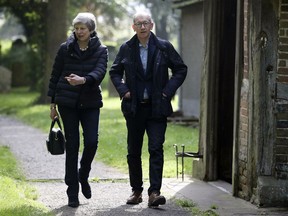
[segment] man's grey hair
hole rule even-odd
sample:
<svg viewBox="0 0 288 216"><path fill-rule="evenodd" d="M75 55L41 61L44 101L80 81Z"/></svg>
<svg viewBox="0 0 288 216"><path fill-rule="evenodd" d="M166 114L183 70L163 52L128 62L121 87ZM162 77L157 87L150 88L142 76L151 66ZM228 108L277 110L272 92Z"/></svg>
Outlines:
<svg viewBox="0 0 288 216"><path fill-rule="evenodd" d="M80 12L82 13L78 13L76 17L73 19L72 24L73 26L78 23L82 23L86 25L88 27L89 31L95 31L97 26L96 22L96 18L95 17L92 13L88 12Z"/></svg>
<svg viewBox="0 0 288 216"><path fill-rule="evenodd" d="M144 16L148 18L148 21L152 23L153 22L152 17L150 13L146 11L138 11L140 12L136 12L133 16L133 23L135 23L136 19L140 16Z"/></svg>

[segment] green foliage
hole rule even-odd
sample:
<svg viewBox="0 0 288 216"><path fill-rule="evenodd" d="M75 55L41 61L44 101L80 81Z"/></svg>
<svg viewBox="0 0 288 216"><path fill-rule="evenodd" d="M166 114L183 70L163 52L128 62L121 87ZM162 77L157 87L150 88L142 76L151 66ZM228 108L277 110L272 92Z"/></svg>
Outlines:
<svg viewBox="0 0 288 216"><path fill-rule="evenodd" d="M218 206L214 204L213 205L212 204L210 208L213 209L217 210L218 208Z"/></svg>
<svg viewBox="0 0 288 216"><path fill-rule="evenodd" d="M180 206L186 208L190 208L195 207L198 205L192 201L188 200L180 199L176 199L176 204Z"/></svg>
<svg viewBox="0 0 288 216"><path fill-rule="evenodd" d="M115 41L119 36L119 35L123 35L123 28L123 20L124 16L127 16L128 12L128 0L116 0L112 1L94 0L85 0L81 1L77 0L70 0L69 4L68 17L68 24L72 23L73 18L80 12L87 11L92 12L96 16L97 26L97 31L102 41ZM121 33L119 34L119 30Z"/></svg>
<svg viewBox="0 0 288 216"><path fill-rule="evenodd" d="M2 60L2 56L7 54L7 52L11 49L12 43L12 41L8 40L1 40L0 42L1 50L0 63L4 62Z"/></svg>
<svg viewBox="0 0 288 216"><path fill-rule="evenodd" d="M127 172L127 164L126 159L127 151L126 136L127 134L125 120L120 110L120 101L118 97L108 97L108 92L104 91L103 96L104 107L100 110L99 140L99 145L96 157L96 160L100 160L109 165L120 169L124 172ZM50 125L49 111L50 113L49 105L34 105L33 102L38 94L34 93L29 93L26 89L20 88L22 89L14 89L11 93L4 96L0 105L0 113L13 114L27 123L37 128L41 129L46 133L48 132ZM187 151L197 151L198 147L198 129L174 124L172 123L168 123L166 138L164 145L164 177L176 177L176 165L174 144L185 144ZM142 152L143 174L146 179L148 177L149 165L148 167L149 159L147 141L147 137L145 134ZM192 159L186 157L185 162L185 174L191 176L192 172Z"/></svg>
<svg viewBox="0 0 288 216"><path fill-rule="evenodd" d="M180 206L191 211L192 213L192 215L199 216L219 216L216 212L211 209L205 210L204 211L200 209L199 210L198 204L190 200L182 199L175 199L175 201L176 205Z"/></svg>
<svg viewBox="0 0 288 216"><path fill-rule="evenodd" d="M43 37L45 34L45 20L46 16L47 3L43 1L28 1L30 0L21 1L21 4L19 4L19 1L3 0L1 1L0 2L0 6L5 7L6 7L7 12L5 13L11 13L17 16L24 27L27 39L29 44L40 44L43 39ZM37 28L34 27L37 26Z"/></svg>
<svg viewBox="0 0 288 216"><path fill-rule="evenodd" d="M22 172L19 168L16 160L10 151L8 147L2 146L0 144L0 196L1 200L0 205L0 215L11 216L47 216L52 215L46 207L36 201L37 195L35 188L25 182L25 178Z"/></svg>
<svg viewBox="0 0 288 216"><path fill-rule="evenodd" d="M13 27L9 22L12 20L17 21L21 27L23 27L27 41L23 41L23 46L13 48L8 52L2 53L1 60L2 65L3 65L14 72L13 86L18 86L29 85L31 90L40 90L40 84L42 76L43 61L43 54L40 50L44 50L45 42L44 44L46 34L45 25L47 3L40 1L30 1L26 0L19 3L19 1L13 1L1 0L0 2L1 12L4 12L6 22L4 24L0 29L0 33L3 38L11 39L16 33L10 32Z"/></svg>
<svg viewBox="0 0 288 216"><path fill-rule="evenodd" d="M173 0L158 1L152 0L138 0L138 2L140 2L144 4L151 12L152 17L155 24L155 30L157 34L158 37L172 41L174 39L172 38L177 38L177 35L179 31L179 19L180 15L178 10L173 10L172 3L173 5Z"/></svg>

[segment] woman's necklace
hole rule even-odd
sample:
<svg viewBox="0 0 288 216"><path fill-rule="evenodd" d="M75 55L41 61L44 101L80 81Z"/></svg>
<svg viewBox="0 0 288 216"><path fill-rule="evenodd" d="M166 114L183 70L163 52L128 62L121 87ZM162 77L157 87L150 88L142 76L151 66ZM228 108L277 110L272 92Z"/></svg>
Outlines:
<svg viewBox="0 0 288 216"><path fill-rule="evenodd" d="M79 45L79 47L81 51L86 51L88 48L88 44L85 48L81 48Z"/></svg>

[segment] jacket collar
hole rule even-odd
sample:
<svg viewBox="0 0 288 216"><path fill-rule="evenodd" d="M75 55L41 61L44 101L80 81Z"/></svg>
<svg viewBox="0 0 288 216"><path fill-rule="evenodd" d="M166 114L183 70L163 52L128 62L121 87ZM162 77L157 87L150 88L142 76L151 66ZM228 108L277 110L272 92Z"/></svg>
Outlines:
<svg viewBox="0 0 288 216"><path fill-rule="evenodd" d="M150 32L149 44L152 42L150 41L153 41L155 45L156 46L160 49L162 49L160 50L164 49L164 47L159 41L159 40L153 32ZM126 44L130 47L134 46L138 46L139 42L139 41L136 34L135 34L131 39L126 42Z"/></svg>
<svg viewBox="0 0 288 216"><path fill-rule="evenodd" d="M67 38L66 44L67 46L68 51L69 50L70 50L74 48L75 44L76 42L77 44L77 39L74 32ZM95 31L92 33L91 33L89 41L89 47L95 46L99 43L100 45L100 41Z"/></svg>

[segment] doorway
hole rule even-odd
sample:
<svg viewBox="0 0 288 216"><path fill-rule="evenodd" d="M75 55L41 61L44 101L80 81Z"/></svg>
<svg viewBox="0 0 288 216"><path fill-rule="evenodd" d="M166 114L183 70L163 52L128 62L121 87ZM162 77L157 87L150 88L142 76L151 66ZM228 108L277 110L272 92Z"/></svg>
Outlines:
<svg viewBox="0 0 288 216"><path fill-rule="evenodd" d="M218 77L219 81L218 90L217 123L217 166L217 171L218 179L223 180L227 182L232 183L232 172L233 150L233 128L234 106L234 96L235 74L235 59L236 25L236 18L237 0L223 0L223 7L224 7L222 15L221 28L219 44L219 70Z"/></svg>

